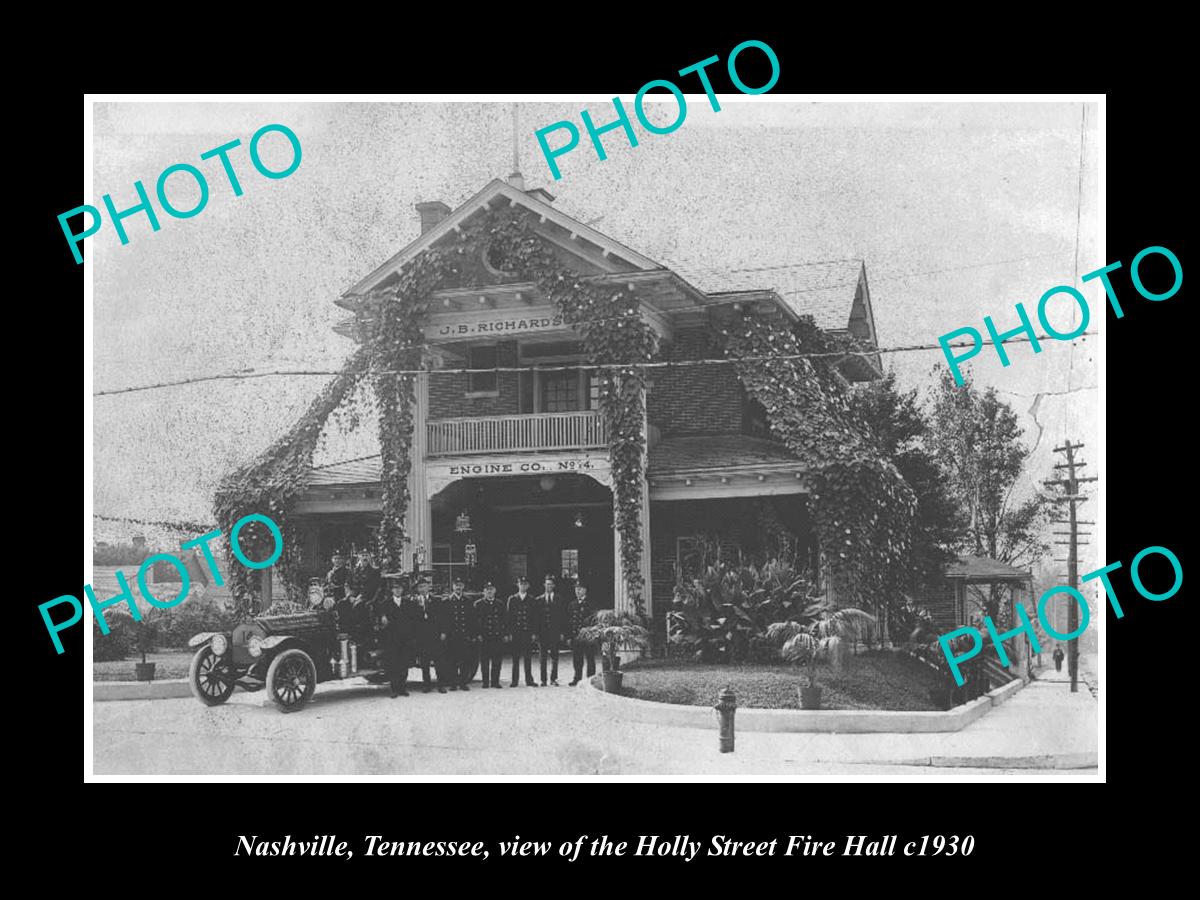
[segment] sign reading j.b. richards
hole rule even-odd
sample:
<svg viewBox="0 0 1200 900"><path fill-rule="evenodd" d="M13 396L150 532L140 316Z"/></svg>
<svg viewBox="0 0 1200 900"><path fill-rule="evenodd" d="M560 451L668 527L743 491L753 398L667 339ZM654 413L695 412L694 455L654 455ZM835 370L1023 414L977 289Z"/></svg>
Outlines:
<svg viewBox="0 0 1200 900"><path fill-rule="evenodd" d="M560 314L533 315L529 314L517 315L510 314L502 317L490 318L478 317L462 318L454 320L438 321L425 327L425 338L431 340L440 339L444 340L480 336L499 336L558 330L566 327Z"/></svg>

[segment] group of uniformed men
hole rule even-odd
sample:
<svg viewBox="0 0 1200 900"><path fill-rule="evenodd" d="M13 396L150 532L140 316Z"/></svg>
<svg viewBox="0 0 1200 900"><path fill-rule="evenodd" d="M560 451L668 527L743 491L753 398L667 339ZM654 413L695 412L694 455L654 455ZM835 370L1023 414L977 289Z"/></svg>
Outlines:
<svg viewBox="0 0 1200 900"><path fill-rule="evenodd" d="M537 687L531 666L535 645L540 656L540 686L558 686L559 646L565 640L572 650L574 667L573 687L585 676L595 675L595 645L580 639L580 630L590 623L594 612L586 585L576 580L573 590L559 591L555 577L547 573L542 594L531 596L528 577L519 577L516 592L501 600L492 581L484 582L482 598L474 601L464 595L465 581L460 577L453 578L451 594L433 598L430 578L418 578L414 593L406 593L406 574L381 574L369 552L363 552L352 571L339 553L333 557L333 567L326 579L324 605L336 615L339 629L358 641L368 641L377 621L380 628L380 643L393 697L406 696L409 669L416 664L422 668L424 692L433 690L430 667L436 670L438 692L466 691L478 662L483 688L501 688L501 662L506 652L512 655L510 687L517 687L522 660L526 686Z"/></svg>

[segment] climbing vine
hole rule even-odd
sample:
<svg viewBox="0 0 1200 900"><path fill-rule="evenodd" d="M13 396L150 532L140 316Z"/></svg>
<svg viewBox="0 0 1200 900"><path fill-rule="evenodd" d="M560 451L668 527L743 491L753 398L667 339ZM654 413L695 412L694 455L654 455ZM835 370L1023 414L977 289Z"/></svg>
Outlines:
<svg viewBox="0 0 1200 900"><path fill-rule="evenodd" d="M490 210L459 230L456 237L442 246L428 248L403 267L397 275L361 299L358 315L362 345L296 424L257 459L229 476L216 492L215 511L223 529L250 512L267 512L280 526L285 539L282 574L291 598L301 592L295 573L296 542L290 512L301 491L323 425L364 376L369 376L377 398L382 466L382 517L377 541L385 570L403 571L404 524L409 498L406 480L411 470L413 376L411 371L423 369L423 332L432 293L463 270L466 257L485 247L508 275L532 283L580 334L588 362L598 364L599 400L608 426L615 513L625 585L639 615L644 615L641 518L645 481L645 373L638 363L652 360L658 348L655 334L640 316L637 301L628 290L588 279L560 262L535 232L536 217L525 209ZM230 566L235 575L234 594L245 609L252 589L241 566ZM269 533L244 528L244 549L260 540L269 554Z"/></svg>
<svg viewBox="0 0 1200 900"><path fill-rule="evenodd" d="M645 369L636 364L652 360L657 352L657 336L641 317L635 297L623 288L589 280L558 262L546 244L536 236L533 225L537 218L524 209L512 209L490 215L484 224L492 246L506 262L505 266L531 282L554 303L566 322L581 334L584 351L591 364L605 363L595 374L600 381L599 399L609 432L609 451L613 483L615 519L626 589L639 616L644 616L644 583L641 574L642 547L641 514L645 484Z"/></svg>
<svg viewBox="0 0 1200 900"><path fill-rule="evenodd" d="M806 319L791 329L748 315L725 330L726 353L737 360L774 356L770 362L740 362L734 363L745 389L766 408L771 429L810 470L810 509L828 570L840 601L884 611L900 600L904 586L915 498L896 468L878 449L865 427L854 415L848 401L848 388L831 364L808 358L777 358L801 353L846 351L853 340L828 337Z"/></svg>
<svg viewBox="0 0 1200 900"><path fill-rule="evenodd" d="M351 395L365 372L369 357L368 348L361 348L350 357L341 372L319 393L296 423L253 461L236 469L222 480L214 495L214 514L223 533L228 535L239 518L252 513L265 514L279 525L283 538L283 550L278 566L290 600L299 601L302 592L297 575L299 542L292 516L294 503L304 489L305 482L324 423ZM268 529L258 521L242 527L238 544L251 559L266 559L274 550L274 541ZM231 590L240 613L248 612L254 591L251 571L234 560L231 547L227 546Z"/></svg>

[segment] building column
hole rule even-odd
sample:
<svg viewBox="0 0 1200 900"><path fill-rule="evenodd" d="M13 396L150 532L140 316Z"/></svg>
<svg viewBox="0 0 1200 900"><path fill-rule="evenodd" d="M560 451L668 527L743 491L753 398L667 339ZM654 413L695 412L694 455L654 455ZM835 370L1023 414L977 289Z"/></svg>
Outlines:
<svg viewBox="0 0 1200 900"><path fill-rule="evenodd" d="M423 546L425 551L425 567L428 568L432 559L432 520L426 468L427 434L427 422L429 402L429 374L417 374L415 378L413 408L413 435L411 443L411 464L407 483L409 498L405 519L405 529L408 539L405 549L404 571L412 566L413 554L418 546Z"/></svg>
<svg viewBox="0 0 1200 900"><path fill-rule="evenodd" d="M652 611L651 580L651 553L649 499L649 487L645 477L647 465L646 451L643 451L642 465L641 502L639 525L642 551L640 565L640 569L643 581L642 594L646 614L650 615ZM624 566L621 554L621 544L620 535L616 525L616 514L617 504L615 488L613 492L614 514L614 559L615 563L614 610L618 613L634 614L636 610L634 600L627 592L624 579ZM648 442L648 425L644 412L643 417L643 439ZM645 396L643 392L643 407L645 410ZM649 445L644 442L644 447Z"/></svg>
<svg viewBox="0 0 1200 900"><path fill-rule="evenodd" d="M642 549L641 560L641 573L643 581L643 594L645 609L647 616L652 616L653 612L652 586L651 579L651 547L649 501L649 487L644 475L642 481L642 486L640 518L640 529Z"/></svg>

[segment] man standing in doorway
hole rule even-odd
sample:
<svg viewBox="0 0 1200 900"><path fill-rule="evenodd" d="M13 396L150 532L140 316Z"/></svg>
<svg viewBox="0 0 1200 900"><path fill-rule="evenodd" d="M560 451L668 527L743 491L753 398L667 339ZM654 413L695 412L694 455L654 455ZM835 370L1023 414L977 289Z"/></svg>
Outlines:
<svg viewBox="0 0 1200 900"><path fill-rule="evenodd" d="M523 575L518 578L518 591L507 599L507 626L511 641L510 645L513 656L510 687L518 687L518 667L522 657L524 662L525 685L532 687L536 686L532 673L531 654L532 640L535 630L534 611L534 600L529 594L529 579Z"/></svg>
<svg viewBox="0 0 1200 900"><path fill-rule="evenodd" d="M478 632L477 644L480 652L482 687L501 688L500 677L505 631L506 608L504 602L497 598L495 586L492 581L487 581L483 588L483 597L475 602L475 616Z"/></svg>
<svg viewBox="0 0 1200 900"><path fill-rule="evenodd" d="M569 640L573 658L574 678L569 684L574 687L582 678L586 659L586 673L589 678L595 674L595 644L579 640L579 632L591 622L594 612L587 598L588 592L586 585L578 581L575 587L576 599L569 604L566 635Z"/></svg>
<svg viewBox="0 0 1200 900"><path fill-rule="evenodd" d="M537 632L539 637L541 686L547 686L547 659L551 660L550 682L551 686L558 686L557 675L559 656L559 644L567 623L567 603L565 597L555 591L555 578L548 573L544 580L544 593L536 599L536 607L539 611Z"/></svg>
<svg viewBox="0 0 1200 900"><path fill-rule="evenodd" d="M465 582L461 577L454 577L452 587L452 593L444 598L441 604L442 629L446 636L445 654L452 681L450 690L469 691L467 682L472 672L475 648L474 643L476 631L473 603L464 595Z"/></svg>

